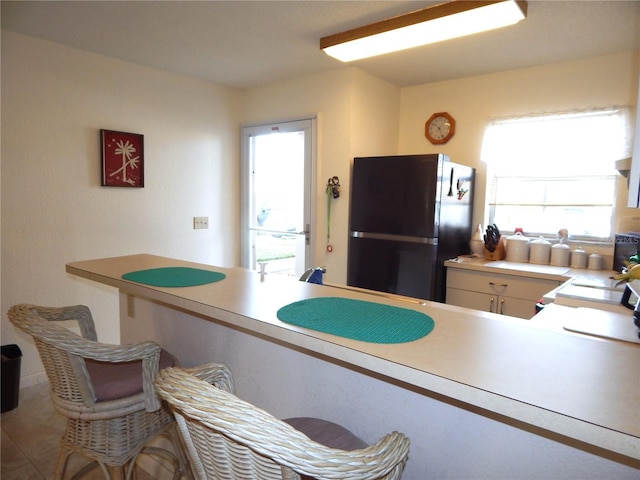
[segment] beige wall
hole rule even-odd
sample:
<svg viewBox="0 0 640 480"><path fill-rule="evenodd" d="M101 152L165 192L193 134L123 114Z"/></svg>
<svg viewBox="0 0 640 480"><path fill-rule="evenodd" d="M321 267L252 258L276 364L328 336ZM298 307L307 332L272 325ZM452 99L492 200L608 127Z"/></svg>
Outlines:
<svg viewBox="0 0 640 480"><path fill-rule="evenodd" d="M117 291L66 275L65 264L70 261L145 252L228 266L236 264L238 256L238 130L240 123L241 93L208 83L139 66L2 31L2 312L6 312L11 305L24 302L46 305L88 304L96 317L100 340L119 342ZM144 134L145 147L145 188L139 189L100 187L100 128ZM23 351L22 374L26 381L36 381L42 367L30 341L16 331L2 315L2 344L18 343ZM192 216L209 216L209 230L192 230Z"/></svg>
<svg viewBox="0 0 640 480"><path fill-rule="evenodd" d="M564 111L615 105L637 105L638 57L632 53L612 55L579 61L522 69L407 88L401 90L401 110L399 134L400 142L399 151L403 154L438 150L450 156L453 161L474 166L477 170L478 179L474 207L474 224L483 223L486 175L484 164L480 160L483 131L488 120L492 118L535 113ZM433 147L424 136L424 124L431 114L440 111L448 111L456 120L456 131L454 136L445 146ZM619 177L616 218L639 213L636 209L625 208L627 192L626 182Z"/></svg>

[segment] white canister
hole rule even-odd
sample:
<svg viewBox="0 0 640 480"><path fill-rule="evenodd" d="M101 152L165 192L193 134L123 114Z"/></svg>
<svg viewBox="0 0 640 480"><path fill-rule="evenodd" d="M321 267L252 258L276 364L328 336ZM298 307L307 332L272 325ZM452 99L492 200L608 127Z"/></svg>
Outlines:
<svg viewBox="0 0 640 480"><path fill-rule="evenodd" d="M569 267L571 253L570 248L567 244L559 243L551 246L551 255L550 264L555 266Z"/></svg>
<svg viewBox="0 0 640 480"><path fill-rule="evenodd" d="M550 260L551 250L551 243L540 236L538 239L531 241L530 246L529 262L535 264L541 264L545 265L549 264Z"/></svg>
<svg viewBox="0 0 640 480"><path fill-rule="evenodd" d="M511 236L507 237L506 246L506 261L527 263L529 260L529 240L522 233L518 232Z"/></svg>
<svg viewBox="0 0 640 480"><path fill-rule="evenodd" d="M571 267L574 268L583 268L581 269L587 268L588 257L586 251L580 248L577 248L571 252Z"/></svg>
<svg viewBox="0 0 640 480"><path fill-rule="evenodd" d="M594 253L588 256L588 269L595 270L602 270L604 267L604 260L603 256L597 253Z"/></svg>

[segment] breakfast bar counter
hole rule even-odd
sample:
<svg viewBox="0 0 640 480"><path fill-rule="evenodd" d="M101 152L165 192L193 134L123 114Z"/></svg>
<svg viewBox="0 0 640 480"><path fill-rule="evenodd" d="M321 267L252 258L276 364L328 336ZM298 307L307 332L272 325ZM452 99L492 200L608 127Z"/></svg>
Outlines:
<svg viewBox="0 0 640 480"><path fill-rule="evenodd" d="M144 254L67 263L66 269L71 275L120 289L120 330L123 343L152 338L178 356L184 366L213 361L229 364L238 378L238 394L279 416L330 415L370 442L390 430L401 430L411 438L411 453L404 478L598 478L605 472L609 478L638 478L640 455L640 345L535 327L523 320L465 308L348 288L307 283L275 275L261 275L241 268L224 268ZM279 321L278 310L299 300L325 297L352 299L421 312L434 320L434 329L420 339L403 343L376 343L351 339ZM126 273L165 267L185 267L224 274L221 281L194 286L168 287L154 286L122 278Z"/></svg>

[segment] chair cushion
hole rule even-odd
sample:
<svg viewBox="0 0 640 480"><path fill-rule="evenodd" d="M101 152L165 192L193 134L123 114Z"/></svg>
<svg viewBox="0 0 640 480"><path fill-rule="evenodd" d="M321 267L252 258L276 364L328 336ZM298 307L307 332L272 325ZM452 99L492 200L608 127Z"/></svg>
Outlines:
<svg viewBox="0 0 640 480"><path fill-rule="evenodd" d="M365 442L343 427L337 424L322 419L305 417L292 418L282 420L287 423L313 440L327 447L349 451L364 448L368 446Z"/></svg>
<svg viewBox="0 0 640 480"><path fill-rule="evenodd" d="M307 417L297 417L282 420L287 423L313 440L328 447L349 451L364 448L368 446L365 442L343 427L337 424L322 419ZM306 475L300 475L301 480L315 480L314 478Z"/></svg>
<svg viewBox="0 0 640 480"><path fill-rule="evenodd" d="M136 361L116 363L91 360L85 358L85 363L91 379L96 397L97 402L124 398L142 392L143 388L142 369L142 360ZM159 370L177 365L176 358L165 350L161 350L159 365Z"/></svg>

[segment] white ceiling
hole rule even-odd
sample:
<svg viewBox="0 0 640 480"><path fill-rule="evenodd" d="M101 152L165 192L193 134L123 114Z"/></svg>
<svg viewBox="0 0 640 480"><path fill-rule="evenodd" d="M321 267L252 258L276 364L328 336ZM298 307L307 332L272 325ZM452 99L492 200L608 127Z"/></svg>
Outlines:
<svg viewBox="0 0 640 480"><path fill-rule="evenodd" d="M365 1L316 0L260 1L3 1L1 5L2 28L120 59L212 81L217 84L244 89L343 67L342 63L319 51L319 38L440 2L371 0ZM593 1L529 0L527 19L514 26L465 38L355 62L354 65L371 74L399 86L409 86L511 69L602 55L640 48L640 0Z"/></svg>

